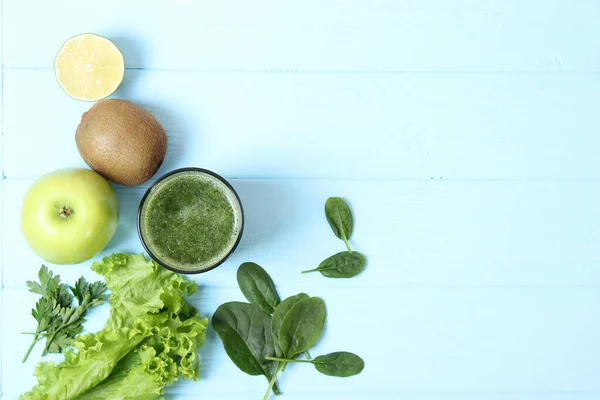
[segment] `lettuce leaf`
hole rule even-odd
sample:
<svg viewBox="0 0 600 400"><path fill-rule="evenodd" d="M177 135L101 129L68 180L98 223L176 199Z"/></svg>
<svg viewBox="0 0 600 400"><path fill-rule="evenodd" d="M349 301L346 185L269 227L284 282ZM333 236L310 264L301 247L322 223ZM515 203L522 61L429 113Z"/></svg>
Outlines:
<svg viewBox="0 0 600 400"><path fill-rule="evenodd" d="M31 391L21 396L21 400L128 399L152 400L161 398L164 386L172 384L180 377L187 379L197 379L198 373L197 349L204 343L207 324L207 318L200 318L197 311L185 301L185 296L195 293L196 284L145 259L144 255L114 254L92 265L92 269L103 276L110 291L110 316L103 329L97 333L79 335L73 342L74 349L68 350L62 363L43 362L36 367L35 374L39 382Z"/></svg>
<svg viewBox="0 0 600 400"><path fill-rule="evenodd" d="M82 395L78 397L78 400L103 400L108 399L135 400L139 399L150 400L160 399L163 386L160 375L149 372L156 366L156 353L154 349L150 347L144 347L129 354L119 361L107 379Z"/></svg>

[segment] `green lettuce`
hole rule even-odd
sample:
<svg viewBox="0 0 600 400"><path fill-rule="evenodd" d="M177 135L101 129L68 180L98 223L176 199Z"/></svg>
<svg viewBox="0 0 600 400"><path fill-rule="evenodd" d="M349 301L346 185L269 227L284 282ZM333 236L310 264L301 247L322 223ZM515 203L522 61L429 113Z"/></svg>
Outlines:
<svg viewBox="0 0 600 400"><path fill-rule="evenodd" d="M73 349L66 350L64 361L58 364L43 362L38 365L34 373L39 383L29 392L21 396L22 400L98 400L102 399L127 400L132 399L147 400L160 399L165 386L174 383L178 378L197 379L199 362L196 350L204 343L207 324L207 318L200 318L197 311L185 301L185 296L195 293L196 284L145 259L144 255L114 254L92 265L92 269L103 276L110 291L110 316L103 329L98 332L79 335L72 343Z"/></svg>

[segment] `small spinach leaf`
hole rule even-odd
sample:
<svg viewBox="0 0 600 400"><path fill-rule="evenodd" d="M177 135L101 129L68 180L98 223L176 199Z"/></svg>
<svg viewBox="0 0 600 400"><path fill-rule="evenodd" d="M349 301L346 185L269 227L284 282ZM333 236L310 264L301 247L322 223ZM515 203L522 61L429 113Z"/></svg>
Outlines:
<svg viewBox="0 0 600 400"><path fill-rule="evenodd" d="M264 375L269 381L273 376L273 372L276 364L265 359L275 354L271 331L271 316L252 304L237 302L228 302L218 307L212 318L212 326L223 343L226 353L238 368L249 375ZM273 389L275 393L280 394L276 385Z"/></svg>
<svg viewBox="0 0 600 400"><path fill-rule="evenodd" d="M363 271L366 264L366 260L364 256L356 251L350 252L345 251L336 254L324 260L317 269L303 271L302 273L316 272L320 272L323 276L331 278L350 278L359 274Z"/></svg>
<svg viewBox="0 0 600 400"><path fill-rule="evenodd" d="M252 262L246 262L239 266L237 273L237 281L242 292L247 300L258 307L263 311L269 314L273 314L274 310L280 303L280 298L275 287L273 280L265 270L257 264Z"/></svg>
<svg viewBox="0 0 600 400"><path fill-rule="evenodd" d="M337 237L345 242L349 252L351 250L348 242L351 236L353 228L353 219L351 211L347 203L342 199L338 197L331 197L326 201L325 208L325 212L327 220L334 233Z"/></svg>
<svg viewBox="0 0 600 400"><path fill-rule="evenodd" d="M340 377L347 377L355 375L361 372L364 367L364 362L358 355L348 352L341 351L343 352L336 352L321 356L319 356L311 360L303 360L287 359L268 356L267 360L280 362L285 364L290 363L312 363L318 371L326 375Z"/></svg>
<svg viewBox="0 0 600 400"><path fill-rule="evenodd" d="M310 361L318 371L326 375L340 377L347 377L355 375L361 372L364 367L364 362L358 355L348 352L341 351L343 352L336 352L325 355L319 356Z"/></svg>
<svg viewBox="0 0 600 400"><path fill-rule="evenodd" d="M316 344L323 331L326 317L326 307L324 301L316 296L298 301L286 315L280 328L278 342L283 353L287 358L292 359L299 354L309 349Z"/></svg>
<svg viewBox="0 0 600 400"><path fill-rule="evenodd" d="M309 298L308 294L300 293L289 297L285 299L276 307L271 320L272 331L273 341L275 345L275 351L278 357L283 357L283 352L279 345L279 333L284 320L286 316L293 307L301 300Z"/></svg>

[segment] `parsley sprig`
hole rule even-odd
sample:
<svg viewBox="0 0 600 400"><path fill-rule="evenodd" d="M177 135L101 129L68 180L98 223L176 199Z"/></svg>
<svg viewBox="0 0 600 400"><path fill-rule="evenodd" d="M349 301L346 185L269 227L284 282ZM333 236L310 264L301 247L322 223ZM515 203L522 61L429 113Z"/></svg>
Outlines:
<svg viewBox="0 0 600 400"><path fill-rule="evenodd" d="M100 281L89 283L83 277L79 278L73 287L61 282L59 275L55 275L43 264L38 273L39 282L27 281L29 291L41 296L32 310L32 315L38 324L34 334L34 338L22 361L25 362L36 343L45 338L46 342L42 355L49 353L58 353L71 344L76 335L82 331L85 320L84 316L89 308L102 304L108 297L105 293L107 289L106 285ZM76 305L72 304L76 298Z"/></svg>

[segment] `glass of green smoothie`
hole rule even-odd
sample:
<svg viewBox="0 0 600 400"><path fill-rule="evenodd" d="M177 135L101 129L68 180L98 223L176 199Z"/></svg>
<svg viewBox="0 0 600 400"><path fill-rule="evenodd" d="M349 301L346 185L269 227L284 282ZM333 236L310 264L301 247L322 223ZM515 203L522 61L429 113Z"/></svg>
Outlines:
<svg viewBox="0 0 600 400"><path fill-rule="evenodd" d="M148 253L157 263L175 272L190 274L205 272L219 266L235 250L241 238L244 222L242 205L237 193L225 179L213 172L205 169L191 167L174 170L160 177L146 192L141 201L138 212L138 232L143 246Z"/></svg>

